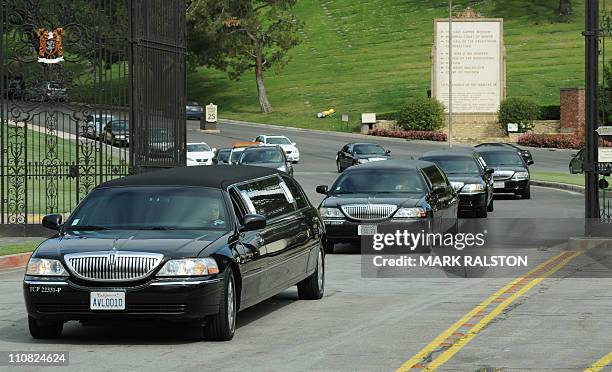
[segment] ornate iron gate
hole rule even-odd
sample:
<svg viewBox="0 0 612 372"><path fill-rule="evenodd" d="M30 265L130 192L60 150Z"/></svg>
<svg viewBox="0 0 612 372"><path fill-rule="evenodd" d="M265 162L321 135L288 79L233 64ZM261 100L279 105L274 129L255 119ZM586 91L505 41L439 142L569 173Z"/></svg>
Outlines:
<svg viewBox="0 0 612 372"><path fill-rule="evenodd" d="M169 167L184 163L185 147L184 112L185 108L184 85L184 30L185 4L183 0L1 0L0 31L0 224L23 225L39 223L44 214L70 212L83 197L99 183L150 167Z"/></svg>

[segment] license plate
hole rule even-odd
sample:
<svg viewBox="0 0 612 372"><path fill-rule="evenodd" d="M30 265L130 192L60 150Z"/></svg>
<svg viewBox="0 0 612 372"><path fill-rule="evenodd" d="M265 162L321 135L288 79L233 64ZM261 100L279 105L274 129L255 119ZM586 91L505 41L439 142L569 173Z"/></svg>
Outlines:
<svg viewBox="0 0 612 372"><path fill-rule="evenodd" d="M358 225L358 235L361 236L371 236L376 234L377 232L377 225Z"/></svg>
<svg viewBox="0 0 612 372"><path fill-rule="evenodd" d="M126 303L125 302L125 292L90 292L90 310L125 310Z"/></svg>
<svg viewBox="0 0 612 372"><path fill-rule="evenodd" d="M494 189L501 189L505 188L505 182L494 182Z"/></svg>

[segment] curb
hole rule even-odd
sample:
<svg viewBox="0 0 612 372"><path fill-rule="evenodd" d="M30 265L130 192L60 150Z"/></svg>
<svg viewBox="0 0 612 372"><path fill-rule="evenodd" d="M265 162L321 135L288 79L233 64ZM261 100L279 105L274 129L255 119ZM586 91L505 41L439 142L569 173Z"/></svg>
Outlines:
<svg viewBox="0 0 612 372"><path fill-rule="evenodd" d="M401 142L403 143L410 142L432 144L441 146L446 146L447 142L416 140L409 139L377 136L366 135L364 134L333 131L329 131L317 129L301 128L277 125L259 123L227 119L219 119L218 123L225 124L235 124L256 127L266 128L278 130L286 130L296 132L306 132L339 136L346 136L354 138L360 138L379 139L394 142Z"/></svg>
<svg viewBox="0 0 612 372"><path fill-rule="evenodd" d="M535 186L545 187L557 189L566 191L570 191L578 193L585 194L585 188L582 186L563 183L554 182L546 181L531 180L530 183Z"/></svg>
<svg viewBox="0 0 612 372"><path fill-rule="evenodd" d="M18 268L25 267L32 253L31 251L27 253L23 253L4 256L0 256L0 270L5 269Z"/></svg>

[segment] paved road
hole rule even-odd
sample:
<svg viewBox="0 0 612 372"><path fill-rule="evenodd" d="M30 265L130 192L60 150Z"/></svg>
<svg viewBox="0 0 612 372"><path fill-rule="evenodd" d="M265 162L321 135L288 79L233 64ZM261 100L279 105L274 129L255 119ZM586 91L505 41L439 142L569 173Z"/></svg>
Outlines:
<svg viewBox="0 0 612 372"><path fill-rule="evenodd" d="M588 279L601 271L600 264L593 262L594 254L562 253L562 247L540 248L535 256L544 263L538 272L524 281L496 278L481 279L423 278L366 279L361 276L361 259L358 248L342 246L337 254L327 256L326 296L321 301L298 301L295 289L288 290L239 314L235 340L227 343L198 342L196 330L185 327L171 327L148 323L117 327L83 327L74 322L67 324L63 338L55 342L35 341L29 337L20 285L21 271L0 272L0 351L19 351L70 350L71 366L61 369L78 371L133 370L281 370L285 371L334 370L386 371L428 362L442 370L473 371L483 368L499 368L504 370L577 371L588 367L612 351L608 325L612 320L609 310L612 306L611 279ZM302 161L296 167L296 176L315 205L322 198L313 191L317 184L329 184L335 179L334 156L337 149L352 138L342 134L263 130L247 126L222 124L219 135L201 134L194 123L189 123L188 141L206 141L214 147L226 146L235 141L253 138L258 133L286 133L300 146ZM582 195L543 188L533 188L532 201L499 198L491 220L521 216L544 219L577 217L582 213ZM408 159L437 145L380 139L397 157ZM508 231L518 235L524 231ZM583 278L568 278L578 274Z"/></svg>

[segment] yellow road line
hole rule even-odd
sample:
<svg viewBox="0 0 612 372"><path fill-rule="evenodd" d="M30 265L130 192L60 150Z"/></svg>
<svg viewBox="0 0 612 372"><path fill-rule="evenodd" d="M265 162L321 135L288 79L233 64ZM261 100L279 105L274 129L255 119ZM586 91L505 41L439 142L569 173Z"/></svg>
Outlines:
<svg viewBox="0 0 612 372"><path fill-rule="evenodd" d="M603 368L612 363L612 352L611 352L600 359L593 364L590 368L584 370L586 371L583 372L598 372L602 370Z"/></svg>
<svg viewBox="0 0 612 372"><path fill-rule="evenodd" d="M444 353L434 360L426 359L433 352L443 346L445 341L457 333L458 329L466 326L467 322L483 313L484 310L494 302L498 302L500 297L504 294L514 292L517 288L522 286L521 290L516 291L514 295L506 299L496 308L500 309L496 314L500 312L519 296L541 281L544 277L553 273L559 269L572 259L579 255L581 252L564 252L551 258L535 268L523 276L515 279L486 299L469 312L445 331L438 336L424 348L397 369L398 372L404 371L408 371L413 368L420 369L425 368L429 371L430 363L436 361L445 354L450 358L449 354ZM551 265L557 261L561 262L544 274L540 273ZM484 317L481 321L474 325L470 332L487 319L492 319L493 317ZM466 336L460 333L460 337L454 345ZM533 279L529 282L526 281L535 275L533 274L540 274ZM529 283L537 281L532 285ZM478 328L482 329L483 325Z"/></svg>

